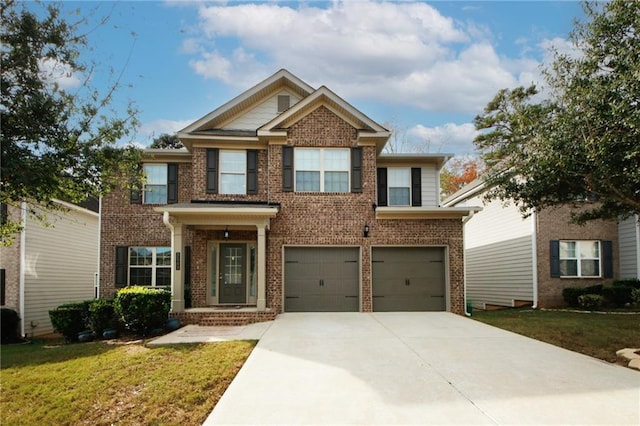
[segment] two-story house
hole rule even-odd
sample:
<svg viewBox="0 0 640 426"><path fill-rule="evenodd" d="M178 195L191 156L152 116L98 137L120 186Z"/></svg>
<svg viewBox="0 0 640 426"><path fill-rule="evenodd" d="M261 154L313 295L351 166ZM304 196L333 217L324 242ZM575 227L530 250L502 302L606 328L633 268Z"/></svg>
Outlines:
<svg viewBox="0 0 640 426"><path fill-rule="evenodd" d="M278 313L301 311L448 311L464 313L462 220L477 207L445 208L439 206L439 173L450 154L392 155L381 153L391 133L324 86L315 89L286 70L281 70L177 133L186 149L174 150L145 150L143 168L148 180L140 191L112 193L103 200L102 219L100 291L103 297L111 297L120 286L141 285L172 288L172 313L186 323L216 324L250 322L275 318Z"/></svg>

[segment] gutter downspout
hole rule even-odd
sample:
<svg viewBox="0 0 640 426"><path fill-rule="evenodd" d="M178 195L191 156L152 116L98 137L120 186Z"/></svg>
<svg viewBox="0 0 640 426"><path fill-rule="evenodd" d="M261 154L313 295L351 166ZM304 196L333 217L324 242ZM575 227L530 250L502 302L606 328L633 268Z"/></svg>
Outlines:
<svg viewBox="0 0 640 426"><path fill-rule="evenodd" d="M26 338L25 329L25 280L26 258L26 248L27 214L27 207L25 202L21 202L21 224L23 229L20 234L20 252L19 275L19 310L21 318L21 336Z"/></svg>
<svg viewBox="0 0 640 426"><path fill-rule="evenodd" d="M463 299L465 316L470 317L473 315L467 311L467 290L466 263L466 259L463 263L463 289L464 295ZM474 210L471 210L469 215L462 219L463 229L463 254L464 252L464 238L465 230L464 225L474 216L475 212Z"/></svg>
<svg viewBox="0 0 640 426"><path fill-rule="evenodd" d="M537 260L538 262L537 241L537 234L538 228L537 223L538 219L537 212L534 210L532 214L532 276L533 298L533 302L532 309L537 309L538 305L538 273L537 266L538 268Z"/></svg>
<svg viewBox="0 0 640 426"><path fill-rule="evenodd" d="M97 267L97 271L95 281L96 279L95 286L95 298L98 299L100 298L100 287L101 265L101 246L102 228L101 230L102 222L102 197L99 197L98 202L99 200L98 221L98 246Z"/></svg>

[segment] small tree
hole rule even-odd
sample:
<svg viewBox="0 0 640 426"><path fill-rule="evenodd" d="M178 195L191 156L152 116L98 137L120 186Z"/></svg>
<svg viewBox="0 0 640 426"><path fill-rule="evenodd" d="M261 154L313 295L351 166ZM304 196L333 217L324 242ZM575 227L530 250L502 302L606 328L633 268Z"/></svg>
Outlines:
<svg viewBox="0 0 640 426"><path fill-rule="evenodd" d="M465 158L461 157L450 160L443 169L440 176L441 188L441 195L444 197L449 196L477 178L484 170L484 166L481 159L474 157Z"/></svg>
<svg viewBox="0 0 640 426"><path fill-rule="evenodd" d="M184 147L183 143L179 140L176 134L172 134L172 135L164 133L159 136L160 137L155 138L149 148L164 149L179 149Z"/></svg>

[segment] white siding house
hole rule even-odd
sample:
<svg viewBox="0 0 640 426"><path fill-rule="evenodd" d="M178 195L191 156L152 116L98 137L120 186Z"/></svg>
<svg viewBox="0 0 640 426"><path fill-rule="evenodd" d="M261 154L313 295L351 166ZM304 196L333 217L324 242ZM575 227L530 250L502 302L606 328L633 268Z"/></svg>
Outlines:
<svg viewBox="0 0 640 426"><path fill-rule="evenodd" d="M635 215L618 223L619 239L620 267L620 278L633 279L633 278L640 279L640 227L639 216Z"/></svg>

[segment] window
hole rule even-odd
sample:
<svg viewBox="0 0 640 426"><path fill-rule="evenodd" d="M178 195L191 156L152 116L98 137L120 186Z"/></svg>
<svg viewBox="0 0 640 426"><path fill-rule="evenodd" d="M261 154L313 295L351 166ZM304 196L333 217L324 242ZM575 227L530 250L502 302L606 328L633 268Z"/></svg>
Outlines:
<svg viewBox="0 0 640 426"><path fill-rule="evenodd" d="M158 287L167 287L171 285L171 247L129 247L129 285L134 285Z"/></svg>
<svg viewBox="0 0 640 426"><path fill-rule="evenodd" d="M601 277L600 254L600 241L560 241L559 246L560 270L560 276L565 277Z"/></svg>
<svg viewBox="0 0 640 426"><path fill-rule="evenodd" d="M411 168L388 168L387 174L388 192L388 202L389 206L410 206L411 204L410 196L411 192Z"/></svg>
<svg viewBox="0 0 640 426"><path fill-rule="evenodd" d="M311 149L303 148L299 148L294 150L295 178L295 190L298 192L349 192L350 149L323 149L317 148Z"/></svg>
<svg viewBox="0 0 640 426"><path fill-rule="evenodd" d="M143 168L146 178L146 182L144 188L144 204L167 204L167 164L144 164Z"/></svg>
<svg viewBox="0 0 640 426"><path fill-rule="evenodd" d="M246 194L246 174L247 166L246 162L247 156L246 151L220 151L220 194Z"/></svg>

